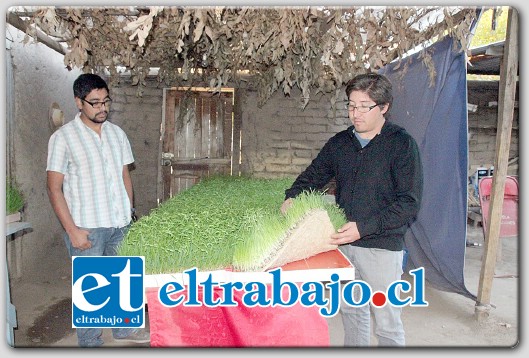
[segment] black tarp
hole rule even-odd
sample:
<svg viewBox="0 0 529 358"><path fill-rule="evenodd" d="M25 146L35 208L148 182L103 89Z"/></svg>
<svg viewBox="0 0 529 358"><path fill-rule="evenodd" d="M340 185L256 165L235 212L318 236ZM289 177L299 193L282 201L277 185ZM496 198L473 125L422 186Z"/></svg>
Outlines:
<svg viewBox="0 0 529 358"><path fill-rule="evenodd" d="M381 70L393 83L394 104L390 112L390 120L404 127L416 140L420 149L424 172L424 189L422 205L417 218L411 225L405 236L405 244L408 251L408 269L424 267L426 280L434 288L445 291L458 293L475 300L475 296L467 290L464 280L467 220L468 147L467 130L467 98L465 54L454 49L452 38L448 37L430 46L427 50L432 54L433 63L436 73L433 86L430 82L430 75L419 54L412 55L404 68L404 63L396 70L394 64L390 64Z"/></svg>

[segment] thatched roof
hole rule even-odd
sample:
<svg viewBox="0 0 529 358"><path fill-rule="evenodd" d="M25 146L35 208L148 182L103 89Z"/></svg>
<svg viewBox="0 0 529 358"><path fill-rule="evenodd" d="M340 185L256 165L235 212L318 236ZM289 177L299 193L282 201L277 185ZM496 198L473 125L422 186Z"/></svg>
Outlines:
<svg viewBox="0 0 529 358"><path fill-rule="evenodd" d="M260 99L264 101L277 89L288 95L294 86L301 90L304 106L314 92L337 93L345 82L355 74L376 70L393 61L396 66L404 66L406 61L399 61L410 51L448 35L452 36L458 49L466 50L469 39L469 28L476 15L476 8L439 6L405 7L217 7L156 6L147 7L11 7L7 15L7 22L25 30L29 38L50 41L60 53L63 48L65 66L99 73L104 69L110 73L111 81L119 81L120 72L130 72L133 84L138 86L140 93L151 68L157 68L156 78L166 86L207 86L218 89L229 84L233 86L241 82L258 90ZM422 58L434 77L430 54L425 52Z"/></svg>

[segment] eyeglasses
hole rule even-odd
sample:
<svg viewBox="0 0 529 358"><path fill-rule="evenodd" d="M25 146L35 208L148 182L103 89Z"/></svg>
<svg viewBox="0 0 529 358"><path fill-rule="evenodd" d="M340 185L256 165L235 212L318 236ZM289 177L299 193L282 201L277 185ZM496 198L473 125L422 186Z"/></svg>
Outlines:
<svg viewBox="0 0 529 358"><path fill-rule="evenodd" d="M361 113L367 113L373 109L374 108L380 105L381 104L375 104L371 106L355 106L351 105L348 103L346 103L346 109L351 112L352 112L356 109Z"/></svg>
<svg viewBox="0 0 529 358"><path fill-rule="evenodd" d="M86 101L86 100L81 98L81 100L87 103L93 107L93 108L98 109L102 108L102 107L104 104L106 108L109 108L112 102L112 100L113 99L109 98L104 101L92 102Z"/></svg>

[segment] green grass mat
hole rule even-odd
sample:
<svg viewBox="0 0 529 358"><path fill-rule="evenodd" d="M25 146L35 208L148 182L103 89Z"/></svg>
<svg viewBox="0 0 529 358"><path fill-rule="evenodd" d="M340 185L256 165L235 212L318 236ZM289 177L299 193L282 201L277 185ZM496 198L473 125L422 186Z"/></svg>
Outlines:
<svg viewBox="0 0 529 358"><path fill-rule="evenodd" d="M196 267L200 270L212 270L234 267L240 271L251 266L256 257L265 252L276 242L284 237L290 228L310 210L316 208L325 208L335 228L342 226L345 222L345 218L341 210L325 201L320 193L304 193L294 200L294 204L285 216L280 214L280 207L283 202L285 190L292 185L293 179L289 178L273 179L260 179L245 177L210 177L168 200L133 224L119 250L121 256L145 256L145 268L147 274L180 272L189 268Z"/></svg>

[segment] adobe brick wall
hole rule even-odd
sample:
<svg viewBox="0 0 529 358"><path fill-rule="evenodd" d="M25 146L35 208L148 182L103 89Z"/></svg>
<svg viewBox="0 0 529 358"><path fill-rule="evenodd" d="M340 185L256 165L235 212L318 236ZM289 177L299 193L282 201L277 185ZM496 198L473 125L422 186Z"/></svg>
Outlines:
<svg viewBox="0 0 529 358"><path fill-rule="evenodd" d="M291 97L286 97L281 93L274 94L261 109L257 105L257 93L248 91L245 95L243 106L242 126L243 130L242 147L242 170L258 177L268 178L277 177L295 177L305 169L316 156L328 139L338 132L346 128L350 123L345 110L339 108L335 111L331 108L330 96L315 95L304 110L300 107L299 92L293 91Z"/></svg>
<svg viewBox="0 0 529 358"><path fill-rule="evenodd" d="M157 81L148 81L140 98L137 93L137 86L132 86L129 78L123 78L119 84L111 88L111 96L113 100L112 109L110 120L121 127L126 133L130 141L135 161L131 171L134 193L134 204L139 216L147 215L151 209L157 207L157 188L160 157L160 129L163 106L163 89L158 87Z"/></svg>

